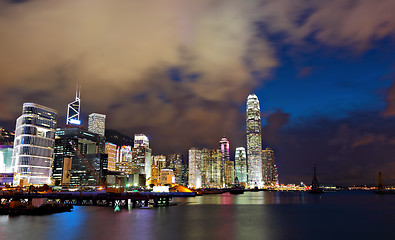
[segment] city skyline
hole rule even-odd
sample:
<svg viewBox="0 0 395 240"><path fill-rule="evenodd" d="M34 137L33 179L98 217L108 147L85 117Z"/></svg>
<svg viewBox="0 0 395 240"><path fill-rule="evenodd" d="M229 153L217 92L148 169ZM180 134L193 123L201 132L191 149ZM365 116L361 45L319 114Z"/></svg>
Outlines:
<svg viewBox="0 0 395 240"><path fill-rule="evenodd" d="M344 184L367 184L375 182L377 172L382 171L388 183L395 183L393 156L395 152L395 103L394 99L395 34L394 1L382 1L380 5L367 1L336 1L332 2L288 1L281 2L253 1L246 3L235 1L201 1L188 4L180 1L138 3L134 2L110 3L98 0L94 5L72 1L54 3L43 1L0 1L0 30L4 37L0 39L0 51L3 57L0 66L0 125L13 132L23 102L33 102L58 110L58 127L63 128L66 122L67 104L73 101L76 83L81 86L80 120L88 127L88 115L93 112L106 115L106 129L113 129L129 136L144 132L149 138L153 154L186 153L191 147L216 149L223 132L231 144L230 155L233 160L236 147L247 147L245 132L245 98L253 93L261 100L263 150L267 147L274 149L281 182L311 181L311 166L316 163L320 182Z"/></svg>

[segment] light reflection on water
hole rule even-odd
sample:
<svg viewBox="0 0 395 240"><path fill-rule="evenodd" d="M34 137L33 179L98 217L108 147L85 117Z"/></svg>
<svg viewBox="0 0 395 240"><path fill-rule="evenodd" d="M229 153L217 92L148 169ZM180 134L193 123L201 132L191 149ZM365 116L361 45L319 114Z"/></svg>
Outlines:
<svg viewBox="0 0 395 240"><path fill-rule="evenodd" d="M369 192L356 193L348 192L326 193L322 195L311 195L306 193L292 192L247 192L240 195L232 195L228 193L217 195L208 195L192 198L178 198L173 200L180 205L150 209L124 209L116 213L113 208L103 207L77 207L70 213L65 213L43 216L22 216L16 217L0 216L0 240L27 239L65 239L69 240L78 239L84 240L119 239L316 239L318 235L320 239L395 239L395 235L391 229L395 220L395 196L377 196Z"/></svg>

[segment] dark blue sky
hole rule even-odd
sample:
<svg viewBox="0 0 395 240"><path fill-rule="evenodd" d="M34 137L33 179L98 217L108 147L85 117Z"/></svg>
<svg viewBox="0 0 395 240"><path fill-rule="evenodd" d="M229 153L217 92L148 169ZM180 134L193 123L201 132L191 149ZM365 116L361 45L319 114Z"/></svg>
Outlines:
<svg viewBox="0 0 395 240"><path fill-rule="evenodd" d="M263 112L272 112L278 109L290 114L293 121L311 117L320 116L331 118L343 118L355 111L382 111L386 107L385 100L386 96L385 92L393 82L395 66L395 48L393 39L388 39L381 41L376 41L373 48L365 52L357 52L351 49L330 47L312 42L313 50L309 50L308 55L304 50L305 46L288 46L280 41L276 42L276 50L281 64L273 72L269 82L265 82L262 86L254 90L260 99Z"/></svg>

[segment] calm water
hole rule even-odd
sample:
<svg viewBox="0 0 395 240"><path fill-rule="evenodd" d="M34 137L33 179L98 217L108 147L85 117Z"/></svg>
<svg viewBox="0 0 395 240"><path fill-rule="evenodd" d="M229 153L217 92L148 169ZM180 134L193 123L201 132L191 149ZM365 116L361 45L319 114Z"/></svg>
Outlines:
<svg viewBox="0 0 395 240"><path fill-rule="evenodd" d="M101 207L75 207L72 213L63 213L45 216L22 216L16 217L0 216L0 240L27 239L79 239L84 240L95 239L99 240L104 239L395 239L395 195L387 195L379 196L369 192L354 192L345 191L316 195L311 195L306 193L254 192L247 192L242 195L209 195L184 199L174 199L180 205L153 209L134 209L115 212L111 208Z"/></svg>

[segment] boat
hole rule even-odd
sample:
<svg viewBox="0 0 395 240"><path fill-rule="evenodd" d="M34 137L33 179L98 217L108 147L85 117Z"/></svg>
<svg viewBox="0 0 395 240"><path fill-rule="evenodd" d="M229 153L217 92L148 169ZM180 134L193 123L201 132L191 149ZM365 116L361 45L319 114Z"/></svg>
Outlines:
<svg viewBox="0 0 395 240"><path fill-rule="evenodd" d="M316 166L314 166L314 174L311 187L308 191L308 193L315 194L319 194L324 193L323 189L320 187L316 176Z"/></svg>
<svg viewBox="0 0 395 240"><path fill-rule="evenodd" d="M244 186L243 188L240 184L236 184L231 188L229 190L230 194L244 194L244 189L245 191Z"/></svg>
<svg viewBox="0 0 395 240"><path fill-rule="evenodd" d="M224 190L220 189L210 188L206 188L208 189L201 189L201 193L204 195L207 194L220 194L224 193Z"/></svg>

